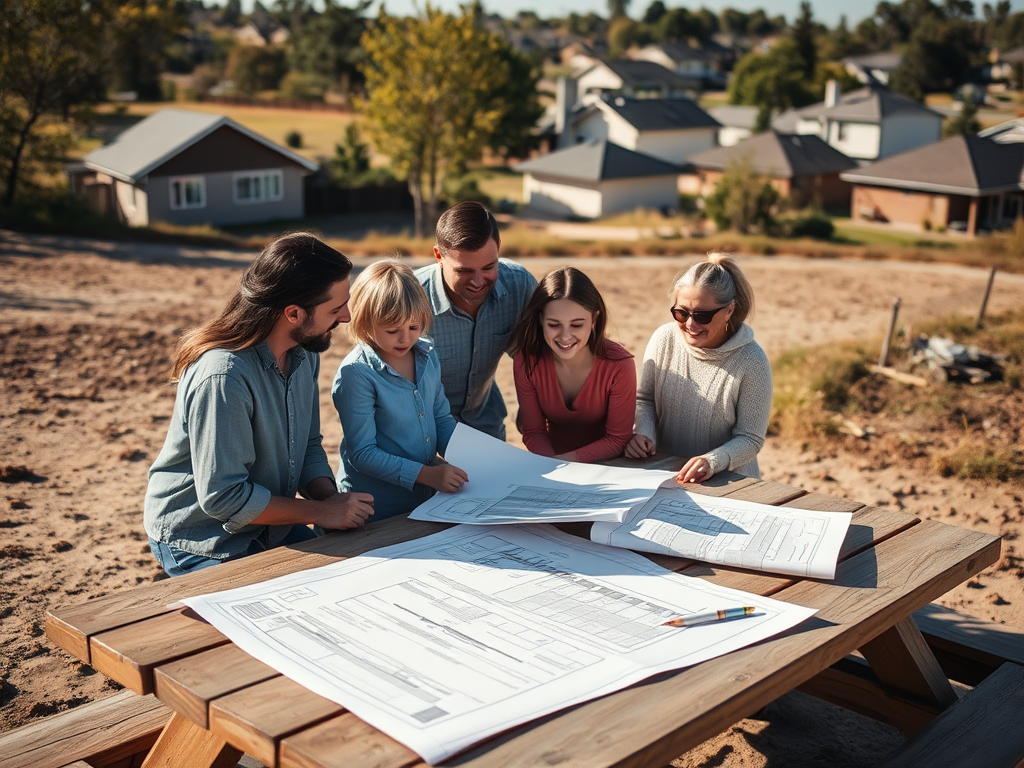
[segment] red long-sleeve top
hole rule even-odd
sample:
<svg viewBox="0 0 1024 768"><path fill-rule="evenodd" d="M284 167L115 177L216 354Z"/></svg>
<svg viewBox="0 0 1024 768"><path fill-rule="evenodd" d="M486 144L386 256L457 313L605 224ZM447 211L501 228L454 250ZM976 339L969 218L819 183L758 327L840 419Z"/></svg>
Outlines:
<svg viewBox="0 0 1024 768"><path fill-rule="evenodd" d="M632 434L636 404L636 372L632 355L619 344L606 340L602 356L595 356L594 366L583 387L571 404L567 406L559 385L552 355L546 349L527 376L525 356L521 353L514 357L514 378L519 404L517 423L526 446L533 453L549 456L575 451L580 462L597 462L620 456Z"/></svg>

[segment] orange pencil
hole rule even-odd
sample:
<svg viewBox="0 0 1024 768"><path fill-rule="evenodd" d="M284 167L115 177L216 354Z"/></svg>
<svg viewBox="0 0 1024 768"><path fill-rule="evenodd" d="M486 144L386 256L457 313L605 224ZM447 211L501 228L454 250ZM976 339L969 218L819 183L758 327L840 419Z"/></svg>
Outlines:
<svg viewBox="0 0 1024 768"><path fill-rule="evenodd" d="M756 611L755 607L745 606L704 612L680 616L665 622L660 626L682 627L690 626L752 615Z"/></svg>

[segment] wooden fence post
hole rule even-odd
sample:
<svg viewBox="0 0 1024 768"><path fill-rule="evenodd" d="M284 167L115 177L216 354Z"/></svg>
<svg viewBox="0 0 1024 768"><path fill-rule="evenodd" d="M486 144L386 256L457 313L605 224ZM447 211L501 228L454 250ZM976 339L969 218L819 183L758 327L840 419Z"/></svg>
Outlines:
<svg viewBox="0 0 1024 768"><path fill-rule="evenodd" d="M984 316L996 272L996 268L994 265L991 269L988 280L977 318L976 327L980 329L983 325Z"/></svg>
<svg viewBox="0 0 1024 768"><path fill-rule="evenodd" d="M892 336L895 328L901 301L898 296L894 301L890 320L886 334L884 339L882 348L878 363L879 367L886 367Z"/></svg>

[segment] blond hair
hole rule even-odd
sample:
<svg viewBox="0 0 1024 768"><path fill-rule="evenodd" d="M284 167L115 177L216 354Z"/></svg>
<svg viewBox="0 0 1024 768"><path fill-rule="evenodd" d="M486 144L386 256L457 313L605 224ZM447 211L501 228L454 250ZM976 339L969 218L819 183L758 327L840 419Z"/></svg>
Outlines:
<svg viewBox="0 0 1024 768"><path fill-rule="evenodd" d="M676 279L668 297L674 300L679 287L689 286L709 292L717 304L724 306L733 300L735 304L732 316L737 328L745 320L753 309L754 299L752 287L731 254L717 251L708 252L706 261L700 262L692 266Z"/></svg>
<svg viewBox="0 0 1024 768"><path fill-rule="evenodd" d="M432 312L428 297L409 266L392 260L384 260L373 264L361 272L352 284L350 309L351 317L350 331L355 340L379 347L373 332L381 328L391 328L412 320L420 323L424 334L428 332L431 324Z"/></svg>

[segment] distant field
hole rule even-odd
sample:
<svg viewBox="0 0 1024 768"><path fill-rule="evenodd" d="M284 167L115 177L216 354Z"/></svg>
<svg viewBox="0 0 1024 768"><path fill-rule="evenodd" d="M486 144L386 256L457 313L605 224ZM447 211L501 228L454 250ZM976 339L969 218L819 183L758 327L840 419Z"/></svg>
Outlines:
<svg viewBox="0 0 1024 768"><path fill-rule="evenodd" d="M303 145L297 151L304 156L313 159L333 156L335 144L341 141L345 127L356 118L352 115L333 112L324 112L188 102L159 102L121 105L103 104L97 110L99 116L98 129L104 135L88 137L79 142L75 154L79 157L103 144L104 136L127 127L136 121L161 109L171 108L192 111L223 114L242 125L284 146L285 136L294 129L302 135Z"/></svg>

